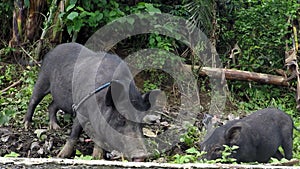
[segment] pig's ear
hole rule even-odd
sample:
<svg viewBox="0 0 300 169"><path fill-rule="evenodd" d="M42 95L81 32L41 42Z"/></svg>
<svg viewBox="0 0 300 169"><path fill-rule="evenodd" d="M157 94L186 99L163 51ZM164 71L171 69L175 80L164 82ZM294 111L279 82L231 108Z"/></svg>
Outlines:
<svg viewBox="0 0 300 169"><path fill-rule="evenodd" d="M125 89L125 83L124 85L121 81L115 80L111 82L111 84L108 89L106 94L105 101L106 105L109 106L114 106L114 101L116 101L120 99L122 97L123 97Z"/></svg>
<svg viewBox="0 0 300 169"><path fill-rule="evenodd" d="M161 90L157 89L155 90L153 90L146 93L142 95L144 102L146 105L146 110L148 110L152 107L154 106L158 96L161 92Z"/></svg>
<svg viewBox="0 0 300 169"><path fill-rule="evenodd" d="M232 145L236 144L240 137L242 126L238 125L235 125L231 127L227 130L226 130L225 134L225 138L226 142L230 144L231 145Z"/></svg>

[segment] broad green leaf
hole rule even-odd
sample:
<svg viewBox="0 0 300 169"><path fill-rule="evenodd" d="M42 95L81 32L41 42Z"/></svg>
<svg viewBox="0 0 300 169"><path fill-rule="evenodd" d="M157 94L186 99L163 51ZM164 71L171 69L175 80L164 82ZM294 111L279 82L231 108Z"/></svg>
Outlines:
<svg viewBox="0 0 300 169"><path fill-rule="evenodd" d="M194 147L187 149L186 152L192 154L196 154L200 152Z"/></svg>
<svg viewBox="0 0 300 169"><path fill-rule="evenodd" d="M75 4L72 4L68 6L66 10L67 12L74 8L75 6Z"/></svg>
<svg viewBox="0 0 300 169"><path fill-rule="evenodd" d="M74 20L74 18L78 17L78 13L76 12L71 12L67 17L67 19L72 20Z"/></svg>
<svg viewBox="0 0 300 169"><path fill-rule="evenodd" d="M74 29L73 30L73 26L68 26L67 29L68 34L71 36Z"/></svg>
<svg viewBox="0 0 300 169"><path fill-rule="evenodd" d="M97 20L101 20L103 18L103 14L102 13L98 13L100 14L97 14Z"/></svg>
<svg viewBox="0 0 300 169"><path fill-rule="evenodd" d="M147 3L145 3L145 6L148 12L153 13L161 13L160 9L154 7L153 4Z"/></svg>
<svg viewBox="0 0 300 169"><path fill-rule="evenodd" d="M77 148L76 150L76 154L75 152L76 156L81 156L82 154Z"/></svg>
<svg viewBox="0 0 300 169"><path fill-rule="evenodd" d="M117 13L115 13L117 12L113 10L109 12L109 16L111 17L116 16Z"/></svg>
<svg viewBox="0 0 300 169"><path fill-rule="evenodd" d="M84 12L85 11L84 8L78 6L78 7L75 8L78 9L80 11Z"/></svg>

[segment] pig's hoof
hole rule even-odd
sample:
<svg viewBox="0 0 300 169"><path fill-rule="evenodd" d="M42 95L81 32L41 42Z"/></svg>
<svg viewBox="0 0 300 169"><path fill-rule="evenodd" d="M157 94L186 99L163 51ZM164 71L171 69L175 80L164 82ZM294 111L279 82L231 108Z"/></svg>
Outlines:
<svg viewBox="0 0 300 169"><path fill-rule="evenodd" d="M49 129L52 130L57 130L61 128L56 122L50 122L49 125Z"/></svg>
<svg viewBox="0 0 300 169"><path fill-rule="evenodd" d="M57 156L59 158L66 158L71 157L71 156L73 152L73 148L71 148L64 146L64 147L59 153Z"/></svg>
<svg viewBox="0 0 300 169"><path fill-rule="evenodd" d="M103 152L102 148L98 147L100 146L94 145L92 157L93 155L93 158L99 160L103 158Z"/></svg>
<svg viewBox="0 0 300 169"><path fill-rule="evenodd" d="M67 142L64 146L62 150L61 150L57 156L59 158L67 158L72 156L73 150L75 143L74 141L67 141Z"/></svg>

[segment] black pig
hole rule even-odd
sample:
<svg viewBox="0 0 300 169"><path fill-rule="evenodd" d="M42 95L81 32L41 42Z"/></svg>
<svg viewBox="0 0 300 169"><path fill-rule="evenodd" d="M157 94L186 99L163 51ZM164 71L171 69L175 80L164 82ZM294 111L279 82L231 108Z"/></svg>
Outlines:
<svg viewBox="0 0 300 169"><path fill-rule="evenodd" d="M221 153L224 149L223 145L231 146L236 145L240 147L237 150L231 154L231 157L236 159L238 163L239 162L268 162L272 156L273 157L280 159L284 157L288 159L292 159L292 146L293 124L291 117L284 112L280 110L272 108L268 108L259 110L246 117L239 120L230 121L226 124L215 129L211 136L200 145L201 150L208 152L204 157L209 160L213 160L221 157ZM283 156L278 149L281 145L284 151L284 156Z"/></svg>
<svg viewBox="0 0 300 169"><path fill-rule="evenodd" d="M57 121L56 114L59 109L67 113L76 113L76 118L74 119L70 137L57 157L71 157L77 140L83 128L84 128L96 143L94 150L93 155L98 157L102 156L102 147L109 151L117 150L123 153L130 160L141 161L148 155L142 137L141 124L144 114L151 106L155 101L156 96L160 90L155 90L144 95L140 94L135 85L130 71L127 65L118 56L101 52L94 52L79 44L75 43L66 43L58 46L48 53L44 60L31 98L29 104L27 112L24 118L25 128L29 127L35 109L44 96L51 92L53 100L49 107L50 128L55 129L59 128ZM94 94L95 98L90 98L79 104L88 94L107 82L110 83L106 88ZM74 105L78 106L77 112L74 112Z"/></svg>

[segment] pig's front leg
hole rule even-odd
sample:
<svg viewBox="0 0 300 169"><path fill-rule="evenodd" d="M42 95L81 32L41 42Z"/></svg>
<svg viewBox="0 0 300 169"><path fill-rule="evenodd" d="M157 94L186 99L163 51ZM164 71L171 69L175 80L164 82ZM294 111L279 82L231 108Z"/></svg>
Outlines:
<svg viewBox="0 0 300 169"><path fill-rule="evenodd" d="M57 156L57 157L62 158L66 158L71 157L74 151L74 146L75 146L78 139L83 129L77 118L75 118L73 124L71 133L69 138L64 146Z"/></svg>

